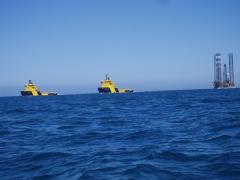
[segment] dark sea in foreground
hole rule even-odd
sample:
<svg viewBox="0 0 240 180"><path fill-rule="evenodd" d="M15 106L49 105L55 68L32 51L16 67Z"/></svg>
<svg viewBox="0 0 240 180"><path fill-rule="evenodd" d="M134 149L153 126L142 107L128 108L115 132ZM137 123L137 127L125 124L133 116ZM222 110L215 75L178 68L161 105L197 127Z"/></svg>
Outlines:
<svg viewBox="0 0 240 180"><path fill-rule="evenodd" d="M0 98L0 179L136 179L240 179L240 89L229 89L227 90L209 90L175 91L141 93L127 94L104 94L78 95L43 97L6 97Z"/></svg>

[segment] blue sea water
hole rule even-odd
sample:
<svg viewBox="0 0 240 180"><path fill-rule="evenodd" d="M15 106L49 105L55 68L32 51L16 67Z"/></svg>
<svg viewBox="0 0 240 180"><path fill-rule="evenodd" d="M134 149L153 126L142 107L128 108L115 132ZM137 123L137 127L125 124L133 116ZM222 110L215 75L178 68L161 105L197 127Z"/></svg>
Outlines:
<svg viewBox="0 0 240 180"><path fill-rule="evenodd" d="M240 179L240 89L229 89L227 90L204 90L182 91L151 92L128 94L96 94L41 97L0 97L0 179L204 179Z"/></svg>

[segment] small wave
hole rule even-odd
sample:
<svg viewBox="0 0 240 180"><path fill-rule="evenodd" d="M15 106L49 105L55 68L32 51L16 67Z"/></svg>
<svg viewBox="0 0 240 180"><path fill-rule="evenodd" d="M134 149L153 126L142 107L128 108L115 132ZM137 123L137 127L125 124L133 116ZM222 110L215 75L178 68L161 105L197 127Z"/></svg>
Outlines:
<svg viewBox="0 0 240 180"><path fill-rule="evenodd" d="M57 174L55 175L49 174L51 175L41 175L33 176L32 179L35 180L39 180L52 179L56 178Z"/></svg>
<svg viewBox="0 0 240 180"><path fill-rule="evenodd" d="M161 178L166 179L175 179L177 176L178 178L184 175L178 172L174 172L174 170L173 169L169 170L162 169L156 166L149 164L138 164L133 167L130 167L125 170L122 174L124 175L122 176L128 177L134 179L157 179Z"/></svg>
<svg viewBox="0 0 240 180"><path fill-rule="evenodd" d="M171 160L172 160L184 162L190 161L188 162L195 161L199 161L204 160L209 157L206 155L199 155L201 154L195 155L188 155L183 153L170 151L164 151L160 153L157 157L162 159Z"/></svg>
<svg viewBox="0 0 240 180"><path fill-rule="evenodd" d="M70 156L71 155L67 153L57 152L48 152L44 153L39 153L35 155L31 158L33 161L47 160L49 159L62 158Z"/></svg>
<svg viewBox="0 0 240 180"><path fill-rule="evenodd" d="M82 173L82 174L79 179L96 179L97 176L99 180L100 179L106 179L106 177L113 177L109 179L116 179L117 176L119 180L119 177L118 177L120 174L123 168L124 167L112 166L107 166L105 167L101 167L97 168L89 169Z"/></svg>
<svg viewBox="0 0 240 180"><path fill-rule="evenodd" d="M17 113L24 113L27 111L25 109L21 108L15 108L13 109L6 109L4 112L8 114Z"/></svg>
<svg viewBox="0 0 240 180"><path fill-rule="evenodd" d="M62 126L58 127L58 129L63 130L68 130L71 129L69 130L74 129L77 127L73 125L64 125L66 126Z"/></svg>
<svg viewBox="0 0 240 180"><path fill-rule="evenodd" d="M224 125L223 123L216 125L215 124L212 128L212 130L216 132L229 130L237 128L240 128L240 122L237 121L236 123L236 121L234 122L229 123L229 121L233 121L231 120L227 121Z"/></svg>
<svg viewBox="0 0 240 180"><path fill-rule="evenodd" d="M230 152L218 154L214 154L209 157L212 157L208 159L209 162L214 163L219 163L238 160L240 159L240 152L238 151L236 152Z"/></svg>
<svg viewBox="0 0 240 180"><path fill-rule="evenodd" d="M224 143L221 141L227 141L231 139L232 137L228 135L219 135L221 136L213 137L212 137L208 139L204 140L204 142L211 142Z"/></svg>
<svg viewBox="0 0 240 180"><path fill-rule="evenodd" d="M79 119L72 121L72 119L70 120L67 121L69 122L65 122L59 125L58 129L67 129L78 128L82 126L84 126L84 127L91 124L90 122L84 119L85 120Z"/></svg>
<svg viewBox="0 0 240 180"><path fill-rule="evenodd" d="M229 177L236 179L234 178L239 178L240 176L240 165L236 163L235 164L231 163L213 163L207 166L213 173L221 175L223 177Z"/></svg>
<svg viewBox="0 0 240 180"><path fill-rule="evenodd" d="M125 139L128 140L138 140L136 139L142 140L146 138L149 139L154 139L158 138L158 140L161 140L157 137L161 137L163 135L161 130L159 129L149 129L147 130L142 130L130 133L126 135L125 134Z"/></svg>
<svg viewBox="0 0 240 180"><path fill-rule="evenodd" d="M22 171L31 172L36 171L42 169L43 166L39 165L31 164L32 165L27 164L29 165L25 165L25 167L22 167Z"/></svg>
<svg viewBox="0 0 240 180"><path fill-rule="evenodd" d="M0 136L2 136L7 135L11 133L9 129L7 128L3 129L2 127L0 130Z"/></svg>

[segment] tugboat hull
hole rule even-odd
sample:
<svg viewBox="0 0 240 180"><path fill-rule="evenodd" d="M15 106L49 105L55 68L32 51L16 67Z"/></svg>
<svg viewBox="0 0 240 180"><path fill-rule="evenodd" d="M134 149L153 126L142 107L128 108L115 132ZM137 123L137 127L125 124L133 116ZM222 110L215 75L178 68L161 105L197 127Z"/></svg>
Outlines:
<svg viewBox="0 0 240 180"><path fill-rule="evenodd" d="M24 96L33 96L32 92L30 91L21 91L21 95Z"/></svg>
<svg viewBox="0 0 240 180"><path fill-rule="evenodd" d="M56 93L44 93L38 92L38 96L55 96L59 94ZM24 96L33 96L33 93L30 91L21 91L21 95Z"/></svg>
<svg viewBox="0 0 240 180"><path fill-rule="evenodd" d="M48 96L55 96L59 94L56 93L49 93Z"/></svg>
<svg viewBox="0 0 240 180"><path fill-rule="evenodd" d="M123 93L133 93L135 91L131 90L123 90L122 94Z"/></svg>
<svg viewBox="0 0 240 180"><path fill-rule="evenodd" d="M99 93L112 93L110 89L111 88L103 88L99 87L98 89ZM123 90L118 90L118 88L115 88L115 93L132 93L135 91L131 90L127 90L129 89Z"/></svg>
<svg viewBox="0 0 240 180"><path fill-rule="evenodd" d="M110 88L98 88L99 93L111 93L111 92Z"/></svg>
<svg viewBox="0 0 240 180"><path fill-rule="evenodd" d="M50 92L50 93L43 92L42 91L41 96L55 96L59 94L55 93Z"/></svg>

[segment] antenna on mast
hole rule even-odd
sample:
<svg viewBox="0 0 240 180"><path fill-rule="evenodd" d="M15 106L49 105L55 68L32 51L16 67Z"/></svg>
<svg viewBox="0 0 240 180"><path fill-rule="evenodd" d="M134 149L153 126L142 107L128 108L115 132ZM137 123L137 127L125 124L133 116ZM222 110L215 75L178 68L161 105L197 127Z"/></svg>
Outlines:
<svg viewBox="0 0 240 180"><path fill-rule="evenodd" d="M109 76L108 75L108 74L105 75L106 79L106 80L110 80Z"/></svg>

